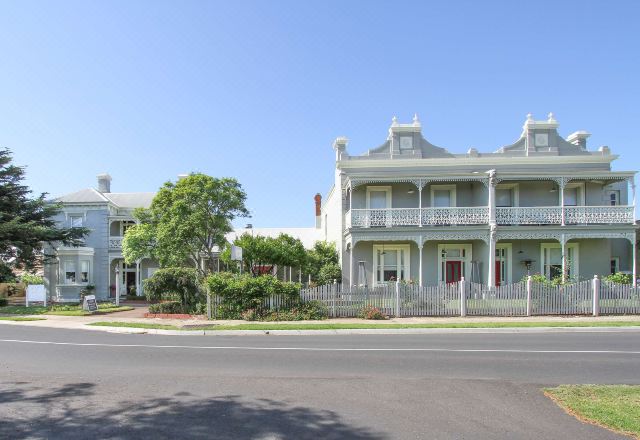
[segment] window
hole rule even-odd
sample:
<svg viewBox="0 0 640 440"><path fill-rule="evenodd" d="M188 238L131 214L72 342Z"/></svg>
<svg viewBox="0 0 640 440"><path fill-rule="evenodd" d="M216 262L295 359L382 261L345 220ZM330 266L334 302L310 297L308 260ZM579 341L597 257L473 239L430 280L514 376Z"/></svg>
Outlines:
<svg viewBox="0 0 640 440"><path fill-rule="evenodd" d="M80 262L80 269L81 267L80 274L80 282L83 283L88 283L89 281L89 272L90 262L86 260L84 260Z"/></svg>
<svg viewBox="0 0 640 440"><path fill-rule="evenodd" d="M563 193L564 193L564 206L584 206L584 183L570 183L565 186Z"/></svg>
<svg viewBox="0 0 640 440"><path fill-rule="evenodd" d="M74 215L69 217L70 219L70 223L71 227L82 227L83 225L83 216L79 215Z"/></svg>
<svg viewBox="0 0 640 440"><path fill-rule="evenodd" d="M607 191L607 193L606 204L612 206L618 206L620 203L620 191L618 190L609 190L611 191Z"/></svg>
<svg viewBox="0 0 640 440"><path fill-rule="evenodd" d="M560 244L552 243L546 243L541 245L541 256L543 275L551 280L551 279L562 276L562 250ZM577 279L579 275L578 270L578 244L576 243L566 244L566 277Z"/></svg>
<svg viewBox="0 0 640 440"><path fill-rule="evenodd" d="M512 196L512 189L501 189L497 188L496 191L496 207L513 207Z"/></svg>
<svg viewBox="0 0 640 440"><path fill-rule="evenodd" d="M136 224L134 221L122 221L121 224L121 236L124 236L125 234L128 229Z"/></svg>
<svg viewBox="0 0 640 440"><path fill-rule="evenodd" d="M63 261L63 278L65 284L76 284L76 263L73 261Z"/></svg>
<svg viewBox="0 0 640 440"><path fill-rule="evenodd" d="M619 257L612 257L610 261L610 272L611 274L615 274L619 272Z"/></svg>
<svg viewBox="0 0 640 440"><path fill-rule="evenodd" d="M410 245L374 245L374 268L373 266L375 284L379 284L383 283L409 279L409 273Z"/></svg>
<svg viewBox="0 0 640 440"><path fill-rule="evenodd" d="M431 185L431 207L456 207L456 185Z"/></svg>

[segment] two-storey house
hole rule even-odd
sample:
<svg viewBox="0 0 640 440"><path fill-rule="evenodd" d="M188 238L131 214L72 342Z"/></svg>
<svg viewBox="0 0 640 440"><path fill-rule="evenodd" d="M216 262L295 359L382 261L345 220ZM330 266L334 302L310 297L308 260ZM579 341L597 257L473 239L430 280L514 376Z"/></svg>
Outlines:
<svg viewBox="0 0 640 440"><path fill-rule="evenodd" d="M134 224L133 209L149 207L155 193L138 192L120 193L111 192L111 178L107 173L98 176L97 188L88 188L57 198L63 208L56 218L58 223L69 226L83 226L91 229L82 247L60 247L56 250L57 261L45 265L45 277L47 294L54 301L77 301L81 290L88 285L94 285L97 298L104 299L114 295L118 282L120 295L142 294L142 280L150 276L159 267L156 262L148 258L143 259L133 264L125 264L122 252L122 238L128 227ZM120 276L116 280L116 272Z"/></svg>
<svg viewBox="0 0 640 440"><path fill-rule="evenodd" d="M455 282L462 278L492 286L516 282L528 274L540 273L549 278L581 279L623 271L635 274L635 188L633 171L612 171L611 164L616 157L607 146L594 151L587 149L588 132L578 131L563 139L558 132L558 123L550 113L547 120L537 121L528 115L518 140L491 153L482 153L473 148L462 154L454 154L429 142L423 137L421 124L416 115L412 123L400 124L394 117L385 143L360 155L348 155L346 138L335 139L335 182L322 209L322 226L327 239L336 243L341 254L344 283L370 286L394 280L411 280L422 285Z"/></svg>

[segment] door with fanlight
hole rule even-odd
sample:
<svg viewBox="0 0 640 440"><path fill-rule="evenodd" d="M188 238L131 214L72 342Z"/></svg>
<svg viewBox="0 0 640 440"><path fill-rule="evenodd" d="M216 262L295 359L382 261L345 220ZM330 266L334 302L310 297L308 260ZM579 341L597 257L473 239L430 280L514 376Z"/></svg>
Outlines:
<svg viewBox="0 0 640 440"><path fill-rule="evenodd" d="M367 197L366 201L367 211L367 227L390 226L391 216L390 210L391 206L391 187L385 186L372 186L367 188Z"/></svg>

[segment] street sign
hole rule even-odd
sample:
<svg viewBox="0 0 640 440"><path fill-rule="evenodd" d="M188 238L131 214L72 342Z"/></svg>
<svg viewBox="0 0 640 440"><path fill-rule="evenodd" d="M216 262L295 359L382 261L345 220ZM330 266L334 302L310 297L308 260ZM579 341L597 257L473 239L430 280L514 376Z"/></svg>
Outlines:
<svg viewBox="0 0 640 440"><path fill-rule="evenodd" d="M242 261L242 253L243 249L242 248L238 246L232 245L231 248L231 259L234 261Z"/></svg>
<svg viewBox="0 0 640 440"><path fill-rule="evenodd" d="M95 312L98 311L98 306L96 300L95 295L88 295L84 297L84 300L83 309L87 310L91 312Z"/></svg>

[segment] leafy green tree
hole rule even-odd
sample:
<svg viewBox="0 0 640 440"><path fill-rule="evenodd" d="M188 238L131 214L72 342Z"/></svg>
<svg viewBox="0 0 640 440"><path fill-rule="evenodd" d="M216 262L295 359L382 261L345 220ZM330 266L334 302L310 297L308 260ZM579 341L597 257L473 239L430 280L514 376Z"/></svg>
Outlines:
<svg viewBox="0 0 640 440"><path fill-rule="evenodd" d="M53 217L60 212L61 205L46 201L46 192L35 198L31 197L32 192L26 185L22 184L25 174L24 168L13 164L11 153L8 149L0 149L0 274L4 279L13 277L9 275L12 268L18 268L30 270L43 262L55 257L55 248L60 243L66 246L78 246L82 244L82 240L90 231L86 228L65 228L58 225Z"/></svg>
<svg viewBox="0 0 640 440"><path fill-rule="evenodd" d="M314 245L313 249L309 251L307 257L306 272L311 275L312 280L320 284L326 284L320 280L320 272L323 267L328 266L333 266L333 275L337 274L335 266L339 267L339 260L337 251L335 245L329 242L317 241ZM334 277L339 280L341 279L341 275ZM323 276L323 280L324 282L327 276ZM325 272L331 271L330 269L326 269ZM331 283L333 279L331 278Z"/></svg>
<svg viewBox="0 0 640 440"><path fill-rule="evenodd" d="M341 267L336 263L330 263L321 267L319 271L317 279L317 283L321 285L330 284L336 280L340 282L342 277Z"/></svg>
<svg viewBox="0 0 640 440"><path fill-rule="evenodd" d="M216 246L221 249L226 244L225 235L232 230L231 221L237 217L249 217L249 212L245 206L246 195L240 184L233 178L216 178L202 174L195 173L175 182L166 182L154 198L149 209L138 209L133 214L140 223L128 229L123 240L123 254L127 262L131 263L144 256L154 257L162 267L191 265L197 266L202 276L214 270L213 262L217 254Z"/></svg>

